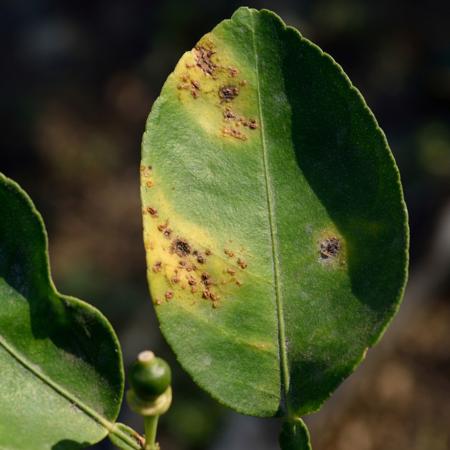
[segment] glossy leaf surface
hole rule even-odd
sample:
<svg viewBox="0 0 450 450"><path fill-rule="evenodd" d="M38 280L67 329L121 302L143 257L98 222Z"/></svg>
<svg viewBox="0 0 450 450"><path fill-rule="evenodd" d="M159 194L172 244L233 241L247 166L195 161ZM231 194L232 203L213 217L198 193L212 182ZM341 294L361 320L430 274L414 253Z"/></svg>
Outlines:
<svg viewBox="0 0 450 450"><path fill-rule="evenodd" d="M93 444L107 435L117 417L123 393L123 372L120 348L110 324L95 308L77 299L59 294L54 287L49 271L46 234L42 220L29 198L17 184L0 174L0 441L0 448L11 450L54 450L79 449Z"/></svg>
<svg viewBox="0 0 450 450"><path fill-rule="evenodd" d="M406 212L397 169L383 133L360 95L334 60L270 12L240 8L230 20L225 20L181 58L154 105L144 134L141 179L145 244L151 293L163 332L184 367L201 386L226 405L246 414L271 416L281 411L291 417L314 411L363 358L368 347L375 343L398 308L406 277L408 233Z"/></svg>

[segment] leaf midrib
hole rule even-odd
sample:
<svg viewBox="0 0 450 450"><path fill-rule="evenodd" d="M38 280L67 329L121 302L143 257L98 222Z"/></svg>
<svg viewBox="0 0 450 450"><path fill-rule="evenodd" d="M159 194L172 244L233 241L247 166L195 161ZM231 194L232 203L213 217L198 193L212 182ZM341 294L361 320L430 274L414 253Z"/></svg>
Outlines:
<svg viewBox="0 0 450 450"><path fill-rule="evenodd" d="M279 245L277 235L277 231L272 194L273 186L268 165L268 154L265 132L264 118L262 112L261 91L260 84L259 63L257 43L255 32L256 27L255 22L254 12L251 10L253 47L255 63L257 96L258 102L258 111L260 126L265 186L271 242L272 254L272 267L274 283L274 292L276 301L278 330L278 339L281 379L282 386L281 389L285 406L289 411L289 406L287 401L289 386L289 373L286 340L283 301L280 281L279 262Z"/></svg>
<svg viewBox="0 0 450 450"><path fill-rule="evenodd" d="M10 345L9 345L4 337L0 335L0 346L21 365L38 379L56 392L70 402L75 405L90 418L99 424L110 433L114 434L121 440L136 450L140 450L142 448L127 435L115 427L115 424L109 421L64 388L40 371L36 370L31 363Z"/></svg>

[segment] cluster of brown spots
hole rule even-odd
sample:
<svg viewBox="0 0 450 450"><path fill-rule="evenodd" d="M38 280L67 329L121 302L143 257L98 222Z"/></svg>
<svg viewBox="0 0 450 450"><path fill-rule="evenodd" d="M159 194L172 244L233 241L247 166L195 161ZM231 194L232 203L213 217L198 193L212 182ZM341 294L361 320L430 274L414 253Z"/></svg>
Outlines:
<svg viewBox="0 0 450 450"><path fill-rule="evenodd" d="M223 116L225 120L237 119L238 116L232 110L228 108L225 108L224 112L223 110Z"/></svg>
<svg viewBox="0 0 450 450"><path fill-rule="evenodd" d="M199 81L190 79L190 76L187 74L183 74L181 77L181 82L177 85L177 89L180 90L188 90L191 94L194 99L198 98L199 95L201 90Z"/></svg>
<svg viewBox="0 0 450 450"><path fill-rule="evenodd" d="M179 268L184 269L188 272L191 272L192 270L196 270L196 266L187 262L187 261L182 259L182 260L179 261L178 266Z"/></svg>
<svg viewBox="0 0 450 450"><path fill-rule="evenodd" d="M160 232L162 232L163 236L169 240L172 234L172 230L169 226L168 220L165 221L165 222L158 225L157 227Z"/></svg>
<svg viewBox="0 0 450 450"><path fill-rule="evenodd" d="M205 46L197 45L194 50L196 65L207 75L213 76L217 66L212 60L212 56L216 53L212 49L203 47Z"/></svg>
<svg viewBox="0 0 450 450"><path fill-rule="evenodd" d="M241 118L240 120L243 126L254 130L258 128L258 126L255 119L249 119Z"/></svg>
<svg viewBox="0 0 450 450"><path fill-rule="evenodd" d="M149 188L153 187L154 183L153 179L151 178L152 176L152 170L153 170L151 165L146 165L142 164L140 167L140 170L142 182L147 188Z"/></svg>
<svg viewBox="0 0 450 450"><path fill-rule="evenodd" d="M212 282L210 275L206 272L203 272L201 275L201 282L203 285L208 287L209 286L213 283Z"/></svg>
<svg viewBox="0 0 450 450"><path fill-rule="evenodd" d="M255 119L251 118L246 118L237 114L229 108L225 108L223 112L223 118L227 121L234 121L235 125L239 127L241 125L248 128L253 130L258 128L258 125Z"/></svg>
<svg viewBox="0 0 450 450"><path fill-rule="evenodd" d="M179 235L174 238L171 237L170 243L162 248L164 252L177 256L176 267L170 260L166 263L164 259L155 261L151 268L153 273L158 274L164 271L164 276L168 283L169 289L161 296L163 300L157 299L154 303L159 305L176 297L177 289L188 290L194 296L194 304L196 296L209 300L214 308L218 308L220 297L217 291L218 283L213 282L212 278L208 272L200 267L206 265L208 258L212 253L210 249L198 247L194 245L187 239ZM166 232L168 237L173 233L169 225L169 218L155 226L164 236ZM152 213L157 214L156 209L152 207ZM150 213L146 208L148 215Z"/></svg>
<svg viewBox="0 0 450 450"><path fill-rule="evenodd" d="M220 64L220 58L217 57L215 48L212 42L203 39L202 43L197 45L192 52L195 64L190 63L186 63L187 72L181 76L181 81L177 89L185 89L189 90L194 98L198 97L200 93L200 85L198 81L193 81L190 77L192 73L191 69L196 67L200 69L205 77L210 77L215 81L219 75L226 77L220 84L218 83L217 93L220 105L229 104L235 100L240 94L241 89L248 84L245 79L239 79L240 71L237 67L230 65L224 65ZM243 141L247 140L248 136L237 128L243 127L253 130L257 129L258 125L255 119L242 117L228 107L223 112L224 121L232 122L223 124L221 131L222 136L226 136ZM204 91L204 94L214 93L214 89Z"/></svg>
<svg viewBox="0 0 450 450"><path fill-rule="evenodd" d="M319 248L320 258L323 260L327 260L331 258L335 258L339 253L341 246L339 239L335 237L329 237L331 238L324 239L320 244L320 250Z"/></svg>
<svg viewBox="0 0 450 450"><path fill-rule="evenodd" d="M248 265L244 259L240 257L238 257L236 261L236 264L242 269L246 269ZM224 252L229 258L233 258L235 255L235 253L231 250L225 247ZM234 269L230 268L228 268L227 271L230 275L234 275L235 271Z"/></svg>
<svg viewBox="0 0 450 450"><path fill-rule="evenodd" d="M151 175L152 170L152 166L151 165L147 165L141 164L140 169L140 171L143 177L150 177Z"/></svg>
<svg viewBox="0 0 450 450"><path fill-rule="evenodd" d="M201 282L203 286L202 293L202 297L203 299L212 301L213 307L218 307L218 301L220 300L220 296L213 291L211 290L211 286L214 284L210 276L207 272L203 272L201 276Z"/></svg>
<svg viewBox="0 0 450 450"><path fill-rule="evenodd" d="M234 128L228 127L224 127L222 130L223 135L225 136L229 136L243 141L247 140L247 136L245 134L238 130Z"/></svg>
<svg viewBox="0 0 450 450"><path fill-rule="evenodd" d="M251 118L247 118L239 115L230 108L228 107L223 110L223 117L226 124L231 122L231 126L224 127L222 131L224 135L230 136L241 140L245 140L248 138L244 133L237 129L241 126L254 130L258 128L258 125L255 119Z"/></svg>
<svg viewBox="0 0 450 450"><path fill-rule="evenodd" d="M223 86L219 88L218 93L221 103L228 102L230 102L236 98L239 94L239 89L237 86L233 85L226 85L228 86Z"/></svg>
<svg viewBox="0 0 450 450"><path fill-rule="evenodd" d="M202 293L202 297L203 299L212 301L213 305L213 307L217 307L218 305L218 301L220 300L220 296L214 292L211 288L214 284L212 280L210 275L206 272L202 272L200 280L203 286Z"/></svg>
<svg viewBox="0 0 450 450"><path fill-rule="evenodd" d="M234 253L233 251L228 249L224 249L224 253L229 257L234 257Z"/></svg>

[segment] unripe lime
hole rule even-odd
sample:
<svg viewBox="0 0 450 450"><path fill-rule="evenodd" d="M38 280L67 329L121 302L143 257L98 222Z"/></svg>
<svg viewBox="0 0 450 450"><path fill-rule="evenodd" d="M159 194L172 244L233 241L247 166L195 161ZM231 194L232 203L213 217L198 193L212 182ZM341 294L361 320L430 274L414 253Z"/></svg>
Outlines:
<svg viewBox="0 0 450 450"><path fill-rule="evenodd" d="M134 362L130 368L129 375L130 384L137 397L145 401L151 401L165 392L171 383L171 370L168 364L163 359L156 357L151 351L146 351L139 354L137 361Z"/></svg>

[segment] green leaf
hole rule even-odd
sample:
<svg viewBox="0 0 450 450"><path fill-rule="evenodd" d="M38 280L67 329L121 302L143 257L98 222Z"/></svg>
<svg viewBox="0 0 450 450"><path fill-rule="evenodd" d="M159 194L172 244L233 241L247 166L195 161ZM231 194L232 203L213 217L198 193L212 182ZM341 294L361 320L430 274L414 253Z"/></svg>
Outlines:
<svg viewBox="0 0 450 450"><path fill-rule="evenodd" d="M59 294L54 287L49 270L46 233L41 217L24 191L13 181L0 174L0 398L0 449L17 450L66 450L79 449L91 445L105 437L112 428L119 411L123 393L123 371L120 347L111 325L95 308L77 299Z"/></svg>
<svg viewBox="0 0 450 450"><path fill-rule="evenodd" d="M119 422L114 425L114 430L116 434L112 433L108 436L112 444L120 449L125 450L133 450L137 448L133 445L130 443L135 443L139 449L144 449L145 443L145 439L134 430L128 426ZM130 440L124 441L122 438L123 435L129 436Z"/></svg>
<svg viewBox="0 0 450 450"><path fill-rule="evenodd" d="M154 105L144 134L141 172L144 234L151 294L163 332L182 364L196 382L221 402L241 412L261 416L281 414L293 417L314 411L363 359L367 348L375 344L400 305L406 278L408 236L407 217L398 171L384 135L362 97L335 61L271 12L240 8L230 20L225 20L181 58Z"/></svg>
<svg viewBox="0 0 450 450"><path fill-rule="evenodd" d="M291 421L284 422L282 428L279 441L280 443L280 448L283 450L311 450L309 434L308 430L306 426L300 418L296 418Z"/></svg>

